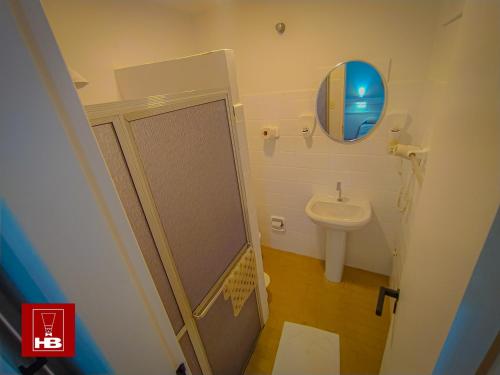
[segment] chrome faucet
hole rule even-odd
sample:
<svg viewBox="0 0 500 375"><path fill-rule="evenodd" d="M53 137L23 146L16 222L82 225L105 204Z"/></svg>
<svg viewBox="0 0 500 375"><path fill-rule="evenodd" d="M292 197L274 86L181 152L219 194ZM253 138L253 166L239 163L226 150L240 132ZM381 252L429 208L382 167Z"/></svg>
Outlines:
<svg viewBox="0 0 500 375"><path fill-rule="evenodd" d="M341 182L339 182L341 181L337 182L337 186L336 189L338 192L338 196L337 201L342 202L343 198L342 197L342 191Z"/></svg>

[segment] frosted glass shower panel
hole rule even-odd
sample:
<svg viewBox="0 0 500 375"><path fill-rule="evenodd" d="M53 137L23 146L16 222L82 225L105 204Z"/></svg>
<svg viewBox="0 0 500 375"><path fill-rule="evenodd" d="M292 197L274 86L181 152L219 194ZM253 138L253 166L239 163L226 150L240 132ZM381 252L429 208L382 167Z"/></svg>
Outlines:
<svg viewBox="0 0 500 375"><path fill-rule="evenodd" d="M120 199L127 215L133 231L166 311L171 321L175 332L178 333L184 324L181 314L179 310L169 281L166 274L158 251L137 193L124 156L112 123L105 123L92 128Z"/></svg>
<svg viewBox="0 0 500 375"><path fill-rule="evenodd" d="M235 157L233 150L226 100L222 99L159 113L130 121L130 126L140 160L143 166L178 272L192 308L196 308L242 249L246 247L247 239L243 207L240 194Z"/></svg>

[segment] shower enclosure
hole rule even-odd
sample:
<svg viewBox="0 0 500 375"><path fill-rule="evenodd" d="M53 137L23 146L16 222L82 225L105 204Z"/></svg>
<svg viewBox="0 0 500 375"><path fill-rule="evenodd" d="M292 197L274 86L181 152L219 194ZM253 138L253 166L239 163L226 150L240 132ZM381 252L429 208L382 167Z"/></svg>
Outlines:
<svg viewBox="0 0 500 375"><path fill-rule="evenodd" d="M264 320L258 286L248 298L242 310L235 316L230 301L226 301L220 292L228 275L247 251L254 250L260 258L260 248L252 240L252 228L242 160L243 153L239 146L234 106L231 100L231 88L223 85L220 89L211 88L89 106L87 110L95 137L146 263L192 374L232 375L243 373Z"/></svg>

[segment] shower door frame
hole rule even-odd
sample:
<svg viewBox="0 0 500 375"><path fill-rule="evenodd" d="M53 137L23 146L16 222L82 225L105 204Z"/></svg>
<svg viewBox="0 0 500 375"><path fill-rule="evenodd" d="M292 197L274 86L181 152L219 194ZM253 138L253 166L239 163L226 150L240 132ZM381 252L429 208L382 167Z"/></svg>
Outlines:
<svg viewBox="0 0 500 375"><path fill-rule="evenodd" d="M118 139L119 145L124 156L135 188L143 209L166 274L169 281L184 322L183 326L176 335L178 344L186 331L190 339L203 374L208 375L213 374L196 322L201 317L206 313L217 298L226 278L241 257L249 248L253 248L243 170L235 116L230 94L227 90L204 90L168 95L160 95L141 99L93 105L86 107L91 127L107 123L111 123ZM246 236L246 242L242 249L238 250L237 254L200 303L196 306L191 306L183 286L168 243L168 239L159 215L133 136L130 122L139 119L212 102L224 100L229 128L235 167ZM257 296L257 303L260 325L263 326L263 315L261 302ZM259 283L256 283L256 297L259 293Z"/></svg>

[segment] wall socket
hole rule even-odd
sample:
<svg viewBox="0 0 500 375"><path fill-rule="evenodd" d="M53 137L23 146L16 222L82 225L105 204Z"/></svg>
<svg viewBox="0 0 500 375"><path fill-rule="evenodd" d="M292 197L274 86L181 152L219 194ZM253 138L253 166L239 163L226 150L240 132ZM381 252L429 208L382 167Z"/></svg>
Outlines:
<svg viewBox="0 0 500 375"><path fill-rule="evenodd" d="M271 216L271 228L273 231L277 231L284 232L285 230L285 221L284 217L276 216Z"/></svg>

